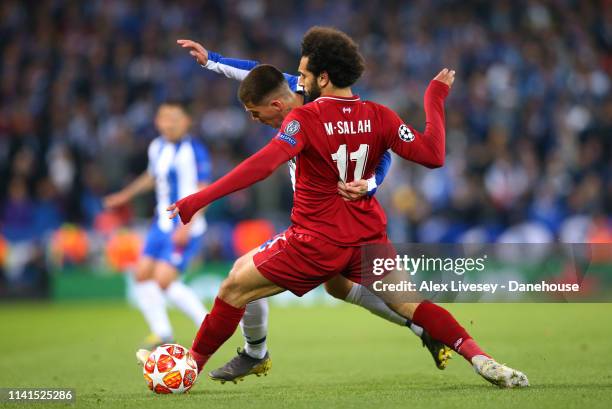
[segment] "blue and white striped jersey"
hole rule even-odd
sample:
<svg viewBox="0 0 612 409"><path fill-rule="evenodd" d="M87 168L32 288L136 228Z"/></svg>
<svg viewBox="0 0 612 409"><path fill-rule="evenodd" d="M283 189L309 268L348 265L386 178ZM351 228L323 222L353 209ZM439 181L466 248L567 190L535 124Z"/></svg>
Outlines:
<svg viewBox="0 0 612 409"><path fill-rule="evenodd" d="M148 150L148 171L155 179L156 207L156 222L162 232L170 232L180 223L177 217L171 220L167 216L167 207L181 198L196 192L200 183L209 183L211 175L211 166L208 152L202 144L188 135L177 143L170 142L160 135L150 143ZM200 215L192 220L190 232L192 236L201 235L206 229L206 219Z"/></svg>

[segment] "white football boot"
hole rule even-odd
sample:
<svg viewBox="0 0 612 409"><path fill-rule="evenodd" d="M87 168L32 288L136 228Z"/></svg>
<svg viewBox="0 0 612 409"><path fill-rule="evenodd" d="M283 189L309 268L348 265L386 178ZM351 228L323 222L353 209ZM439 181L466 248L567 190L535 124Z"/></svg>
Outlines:
<svg viewBox="0 0 612 409"><path fill-rule="evenodd" d="M499 363L492 359L481 355L473 357L472 362L473 366L476 372L486 380L491 383L501 388L510 388L525 387L529 386L528 378L521 372Z"/></svg>

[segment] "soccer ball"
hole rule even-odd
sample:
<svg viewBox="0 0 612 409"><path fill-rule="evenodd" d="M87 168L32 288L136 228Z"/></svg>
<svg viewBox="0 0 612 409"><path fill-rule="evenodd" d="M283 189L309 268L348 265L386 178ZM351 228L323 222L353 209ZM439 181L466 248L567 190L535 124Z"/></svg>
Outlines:
<svg viewBox="0 0 612 409"><path fill-rule="evenodd" d="M197 364L187 349L177 344L163 344L155 349L149 356L143 368L143 375L149 389L158 394L183 393L188 391L193 385L197 378Z"/></svg>

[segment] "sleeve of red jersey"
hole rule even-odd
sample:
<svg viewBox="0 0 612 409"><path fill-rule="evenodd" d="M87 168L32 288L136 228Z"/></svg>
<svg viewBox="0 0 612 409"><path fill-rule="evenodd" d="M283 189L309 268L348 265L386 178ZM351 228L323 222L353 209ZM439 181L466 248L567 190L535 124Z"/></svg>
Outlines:
<svg viewBox="0 0 612 409"><path fill-rule="evenodd" d="M205 188L176 202L181 220L184 224L188 223L196 212L216 200L229 194L247 187L266 178L281 165L299 153L305 145L305 139L298 116L289 114L277 135L263 148L240 164L230 172Z"/></svg>
<svg viewBox="0 0 612 409"><path fill-rule="evenodd" d="M298 155L304 148L307 144L308 139L304 127L304 125L307 119L307 114L302 109L298 108L291 111L284 120L278 132L272 142L277 144L279 148L286 152L289 157L292 158Z"/></svg>
<svg viewBox="0 0 612 409"><path fill-rule="evenodd" d="M444 102L449 92L449 86L437 80L432 80L425 93L424 104L426 119L426 127L422 133L404 123L402 119L393 111L387 108L383 109L383 116L382 120L385 125L389 148L403 158L420 164L430 168L442 167L445 159L445 125Z"/></svg>

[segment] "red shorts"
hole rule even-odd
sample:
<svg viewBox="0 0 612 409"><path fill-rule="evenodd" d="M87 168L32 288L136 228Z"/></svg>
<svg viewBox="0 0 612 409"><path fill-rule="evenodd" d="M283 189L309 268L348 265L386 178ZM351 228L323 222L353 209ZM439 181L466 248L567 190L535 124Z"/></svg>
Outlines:
<svg viewBox="0 0 612 409"><path fill-rule="evenodd" d="M253 259L255 265L263 276L277 285L290 291L296 295L301 296L337 275L341 275L354 282L367 285L371 281L381 277L372 275L371 264L366 262L362 248L358 246L338 246L304 233L296 233L291 227L283 233L279 234L261 246L259 252L254 254ZM395 251L386 236L381 242L374 246L374 253L387 257L394 257Z"/></svg>

